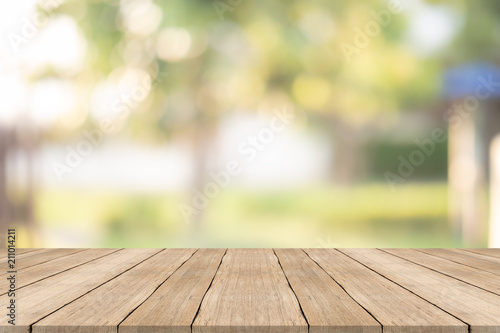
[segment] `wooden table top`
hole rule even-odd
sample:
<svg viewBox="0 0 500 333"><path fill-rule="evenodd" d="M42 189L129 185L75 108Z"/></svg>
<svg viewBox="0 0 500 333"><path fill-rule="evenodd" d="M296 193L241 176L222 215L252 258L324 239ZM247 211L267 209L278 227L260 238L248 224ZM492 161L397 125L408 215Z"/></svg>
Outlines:
<svg viewBox="0 0 500 333"><path fill-rule="evenodd" d="M316 332L500 332L500 249L197 249L16 249L15 278L15 296L9 295L10 278L6 253L0 260L4 275L0 282L0 307L4 309L0 332L121 332L208 332L212 333L245 332L267 333ZM15 326L9 324L8 307L13 298L15 303Z"/></svg>

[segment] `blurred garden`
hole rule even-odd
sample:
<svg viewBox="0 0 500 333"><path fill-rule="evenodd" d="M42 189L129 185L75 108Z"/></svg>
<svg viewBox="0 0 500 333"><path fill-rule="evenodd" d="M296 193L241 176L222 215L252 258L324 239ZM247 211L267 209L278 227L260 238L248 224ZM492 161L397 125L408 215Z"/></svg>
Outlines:
<svg viewBox="0 0 500 333"><path fill-rule="evenodd" d="M500 133L499 99L500 95L500 2L492 0L475 1L405 0L350 2L319 0L266 1L228 0L157 1L151 0L34 0L0 4L0 227L15 227L20 235L19 246L70 247L436 247L491 246L500 242L500 170L500 145L494 143Z"/></svg>

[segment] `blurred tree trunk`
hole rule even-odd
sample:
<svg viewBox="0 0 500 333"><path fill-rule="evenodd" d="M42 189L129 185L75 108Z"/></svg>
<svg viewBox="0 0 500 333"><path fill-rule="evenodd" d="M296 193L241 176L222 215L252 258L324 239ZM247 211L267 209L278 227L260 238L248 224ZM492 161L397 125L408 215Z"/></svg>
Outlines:
<svg viewBox="0 0 500 333"><path fill-rule="evenodd" d="M36 148L37 134L33 128L24 128L21 137L15 130L8 128L0 127L0 229L1 240L0 246L5 247L7 228L21 224L27 227L27 244L34 244L35 231L34 204L34 167L33 162L34 152ZM19 174L9 181L7 174L8 153L15 151L21 153L24 157L26 168L23 168L18 165L14 165L14 172L21 170L24 174ZM16 182L21 178L26 180L24 192L20 186L22 185ZM8 192L9 186L15 189L14 195L10 199ZM18 159L14 159L14 162L18 163Z"/></svg>
<svg viewBox="0 0 500 333"><path fill-rule="evenodd" d="M37 148L38 134L36 128L30 127L27 131L28 134L24 143L24 147L26 160L26 185L24 202L25 212L23 219L26 222L29 239L28 240L30 244L34 244L35 240L35 233L36 229L34 211L34 195L35 190L34 173L34 155Z"/></svg>
<svg viewBox="0 0 500 333"><path fill-rule="evenodd" d="M210 136L205 124L205 117L198 111L197 119L195 125L194 142L193 140L194 163L193 188L199 192L203 193L204 186L207 180L209 151ZM202 223L205 213L206 207L200 207L194 216L192 221L196 227ZM194 191L192 194L192 202L197 195Z"/></svg>
<svg viewBox="0 0 500 333"><path fill-rule="evenodd" d="M488 240L488 247L493 248L500 248L500 134L493 139L490 151L490 167L491 171L490 178L490 220Z"/></svg>
<svg viewBox="0 0 500 333"><path fill-rule="evenodd" d="M193 138L194 170L191 195L191 204L199 193L204 194L204 188L209 180L210 162L212 158L213 149L212 149L217 127L217 123L218 117L209 115L217 114L216 110L220 106L210 96L202 94L196 98L193 93L193 99L192 104L195 110L195 114L192 123L194 129ZM209 56L192 61L192 67L196 73L192 79L191 84L194 92L203 91L206 79L204 69L209 67L213 57ZM199 207L196 214L193 214L191 221L193 225L192 229L194 234L197 234L201 229L205 216L206 211L210 203L211 198L206 198L208 202L204 207ZM192 192L195 188L196 192Z"/></svg>
<svg viewBox="0 0 500 333"><path fill-rule="evenodd" d="M332 176L334 183L342 185L348 185L360 179L366 174L367 169L366 162L367 164L366 155L364 151L365 142L364 138L363 131L349 124L337 117L331 117L330 122L331 126L330 133L334 148L332 166Z"/></svg>

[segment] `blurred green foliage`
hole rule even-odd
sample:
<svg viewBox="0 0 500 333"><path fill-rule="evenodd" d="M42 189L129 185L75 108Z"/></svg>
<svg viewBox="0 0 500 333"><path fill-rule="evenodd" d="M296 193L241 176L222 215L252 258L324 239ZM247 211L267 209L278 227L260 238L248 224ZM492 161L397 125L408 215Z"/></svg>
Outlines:
<svg viewBox="0 0 500 333"><path fill-rule="evenodd" d="M411 153L420 149L413 143L395 142L393 141L380 139L369 143L366 149L367 159L370 166L369 175L370 179L383 180L386 170L397 174L398 167L400 162L398 158L401 155L407 162ZM414 172L411 176L411 181L428 180L446 180L448 171L448 147L447 143L436 143L434 152L429 156L425 155L425 160L423 164L416 167ZM431 136L422 136L426 138Z"/></svg>
<svg viewBox="0 0 500 333"><path fill-rule="evenodd" d="M185 198L181 195L143 195L111 192L98 194L55 190L48 190L41 194L36 210L45 226L55 229L88 230L92 238L87 241L94 246L117 247L178 247L195 246L218 247L319 247L323 246L430 247L460 246L450 235L447 216L447 188L445 183L413 183L401 185L394 192L383 183L333 188L308 188L268 193L228 190L212 201L207 210L204 225L187 225L177 213L177 205ZM76 216L80 219L68 225ZM194 227L198 232L192 233Z"/></svg>

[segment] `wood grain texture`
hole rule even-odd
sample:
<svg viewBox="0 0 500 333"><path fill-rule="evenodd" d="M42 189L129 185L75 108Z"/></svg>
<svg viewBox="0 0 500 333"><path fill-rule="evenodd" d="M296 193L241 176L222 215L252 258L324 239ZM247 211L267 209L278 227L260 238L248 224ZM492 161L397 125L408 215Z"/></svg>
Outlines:
<svg viewBox="0 0 500 333"><path fill-rule="evenodd" d="M473 253L465 253L457 251L453 249L417 249L418 251L423 252L428 254L446 259L460 264L472 267L495 274L500 275L500 262L495 262L495 258L482 256L478 254L476 255Z"/></svg>
<svg viewBox="0 0 500 333"><path fill-rule="evenodd" d="M409 333L414 332L468 332L468 326L445 312L369 269L334 249L305 249L306 252L362 306L374 316L383 326L385 332Z"/></svg>
<svg viewBox="0 0 500 333"><path fill-rule="evenodd" d="M490 254L496 251L484 250L480 253L455 249L414 249L233 249L229 250L219 249L86 249L76 253L66 249L36 249L17 254L27 266L18 271L16 283L16 326L7 325L6 310L0 321L0 332L46 333L51 332L175 333L208 332L212 333L341 332L443 332L500 332L500 275L487 271L496 269L500 259ZM0 279L0 305L6 307L11 299L6 294L8 284Z"/></svg>
<svg viewBox="0 0 500 333"><path fill-rule="evenodd" d="M120 333L140 333L144 332L171 333L190 333L192 325L202 300L210 285L217 271L226 249L200 249L162 285L138 308L119 326Z"/></svg>
<svg viewBox="0 0 500 333"><path fill-rule="evenodd" d="M479 333L500 332L500 296L491 293L431 270L379 250L367 249L339 249L339 250L390 280L400 285L466 323L471 326L471 332Z"/></svg>
<svg viewBox="0 0 500 333"><path fill-rule="evenodd" d="M468 266L462 265L448 260L410 249L381 249L384 251L407 260L426 267L455 278L462 281L492 292L500 296L500 277L495 274Z"/></svg>
<svg viewBox="0 0 500 333"><path fill-rule="evenodd" d="M141 304L177 269L193 255L195 249L166 249L146 260L107 283L90 292L35 324L32 329L32 333L63 333L67 332L90 333L108 333L117 332L118 325Z"/></svg>
<svg viewBox="0 0 500 333"><path fill-rule="evenodd" d="M313 261L300 249L276 249L275 252L292 289L296 295L309 325L309 333L372 332L382 332L381 325L364 309L358 304L322 269Z"/></svg>
<svg viewBox="0 0 500 333"><path fill-rule="evenodd" d="M15 248L15 252L18 256L19 255L23 254L24 255L30 252L47 251L52 249L33 248ZM3 248L1 249L2 253L2 260L4 257L7 253L7 248ZM8 245L7 243L6 246Z"/></svg>
<svg viewBox="0 0 500 333"><path fill-rule="evenodd" d="M473 249L474 248L471 248L467 249L461 249L465 251L471 252L485 256L490 257L500 258L500 249L496 248L482 249L477 248Z"/></svg>
<svg viewBox="0 0 500 333"><path fill-rule="evenodd" d="M83 251L85 249L52 249L47 252L40 252L34 253L26 257L21 257L16 260L16 269L18 272L27 268L50 261L51 260L70 255L79 252Z"/></svg>
<svg viewBox="0 0 500 333"><path fill-rule="evenodd" d="M289 333L294 332L307 333L308 325L301 312L300 306L283 273L274 252L269 249L229 249L226 254L210 288L204 298L199 312L193 324L193 332L213 332L222 333L229 332L236 333L245 332L266 333L285 332Z"/></svg>
<svg viewBox="0 0 500 333"><path fill-rule="evenodd" d="M160 251L159 249L129 249L126 251L122 250L57 275L48 279L43 280L21 289L16 292L18 311L16 322L16 326L7 325L8 316L2 316L0 323L0 332L24 332L28 333L31 325L104 283L112 279ZM9 302L7 295L0 296L0 304L8 304Z"/></svg>
<svg viewBox="0 0 500 333"><path fill-rule="evenodd" d="M472 251L468 251L463 249L449 249L450 251L459 253L467 255L476 258L491 261L497 264L500 264L500 258L497 257L494 251L488 251L489 255L485 256L484 254L480 254Z"/></svg>
<svg viewBox="0 0 500 333"><path fill-rule="evenodd" d="M17 253L17 249L15 254L16 262L22 259L23 260L31 257L34 256L50 252L55 250L53 249L38 249L34 251L21 252L23 253ZM3 249L3 254L1 258L0 259L0 266L6 266L8 259L8 253L7 249Z"/></svg>
<svg viewBox="0 0 500 333"><path fill-rule="evenodd" d="M16 248L16 253L23 254L31 252L40 250L41 249L33 248Z"/></svg>
<svg viewBox="0 0 500 333"><path fill-rule="evenodd" d="M36 282L45 279L54 275L71 269L75 267L112 253L118 251L117 249L89 249L62 257L37 265L32 266L17 273L17 278L18 276L16 287L19 289ZM7 292L9 281L5 278L0 279L0 295L5 295Z"/></svg>

